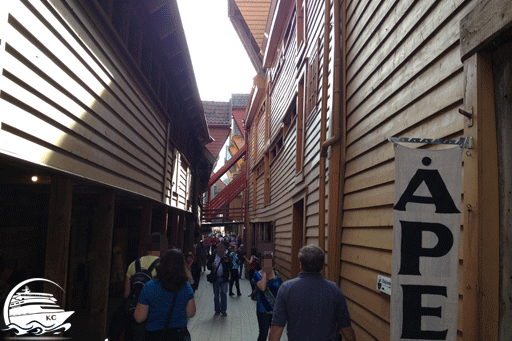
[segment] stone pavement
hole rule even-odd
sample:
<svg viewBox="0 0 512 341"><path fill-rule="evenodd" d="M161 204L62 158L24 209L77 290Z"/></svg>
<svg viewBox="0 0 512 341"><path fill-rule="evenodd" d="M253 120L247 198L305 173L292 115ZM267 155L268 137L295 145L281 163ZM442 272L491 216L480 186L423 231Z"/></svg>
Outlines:
<svg viewBox="0 0 512 341"><path fill-rule="evenodd" d="M240 287L242 296L229 296L228 290L227 305L227 317L215 315L212 284L206 282L206 275L209 271L202 273L199 287L195 294L196 308L196 315L188 321L188 327L193 341L256 341L258 336L258 324L256 316L256 302L251 300L248 296L252 290L248 279L240 280ZM287 341L286 330L280 340ZM234 293L236 294L235 286L233 286Z"/></svg>

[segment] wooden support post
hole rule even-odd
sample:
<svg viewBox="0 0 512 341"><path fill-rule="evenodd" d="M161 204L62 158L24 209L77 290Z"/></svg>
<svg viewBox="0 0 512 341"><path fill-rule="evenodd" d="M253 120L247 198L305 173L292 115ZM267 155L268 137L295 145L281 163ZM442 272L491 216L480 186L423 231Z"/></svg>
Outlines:
<svg viewBox="0 0 512 341"><path fill-rule="evenodd" d="M174 209L170 209L169 212L169 221L168 223L169 227L168 229L167 236L169 240L169 246L176 247L177 247L178 243L178 220L179 216L177 211Z"/></svg>
<svg viewBox="0 0 512 341"><path fill-rule="evenodd" d="M142 257L144 255L145 243L144 243L147 236L151 233L151 229L152 211L153 205L151 201L144 202L142 207L141 222L140 230L139 249L139 257Z"/></svg>
<svg viewBox="0 0 512 341"><path fill-rule="evenodd" d="M488 56L478 53L464 61L465 91L464 105L466 110L473 108L473 125L469 127L467 119L463 135L474 139L474 148L463 152L464 172L464 196L463 207L464 227L461 244L463 248L463 272L462 279L463 311L462 315L464 340L497 340L499 315L499 206L496 131L492 74L492 63Z"/></svg>
<svg viewBox="0 0 512 341"><path fill-rule="evenodd" d="M90 308L95 335L92 339L103 340L106 338L107 324L107 316L110 274L112 250L115 198L114 190L109 189L102 192L99 196L97 225L93 234L94 238L93 243L95 247L94 259L91 272L94 276L94 281L91 282L91 291Z"/></svg>
<svg viewBox="0 0 512 341"><path fill-rule="evenodd" d="M51 183L50 202L47 234L44 278L53 281L67 291L68 277L69 247L73 185L71 179L62 175L53 175ZM49 283L44 285L44 292L53 294L57 301L61 307L66 307L66 293Z"/></svg>
<svg viewBox="0 0 512 341"><path fill-rule="evenodd" d="M179 214L178 226L177 233L177 242L176 246L180 249L183 249L184 243L184 233L186 225L186 217L184 212L180 211Z"/></svg>
<svg viewBox="0 0 512 341"><path fill-rule="evenodd" d="M166 206L159 206L158 209L158 220L156 228L158 231L164 235L166 235L167 231L168 217L168 207Z"/></svg>

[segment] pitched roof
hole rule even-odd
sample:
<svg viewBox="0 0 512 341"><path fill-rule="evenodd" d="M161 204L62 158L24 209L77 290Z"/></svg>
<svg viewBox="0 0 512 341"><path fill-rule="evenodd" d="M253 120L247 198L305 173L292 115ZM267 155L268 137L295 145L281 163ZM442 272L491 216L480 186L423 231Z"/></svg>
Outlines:
<svg viewBox="0 0 512 341"><path fill-rule="evenodd" d="M214 141L206 145L206 147L215 158L217 159L222 148L225 142L229 135L231 130L229 126L223 127L218 125L214 127L210 126L209 130L212 137Z"/></svg>
<svg viewBox="0 0 512 341"><path fill-rule="evenodd" d="M208 126L215 125L222 125L231 126L231 102L203 101L203 106L206 119Z"/></svg>
<svg viewBox="0 0 512 341"><path fill-rule="evenodd" d="M249 94L232 94L231 103L232 107L241 107L245 108L247 106L249 97Z"/></svg>

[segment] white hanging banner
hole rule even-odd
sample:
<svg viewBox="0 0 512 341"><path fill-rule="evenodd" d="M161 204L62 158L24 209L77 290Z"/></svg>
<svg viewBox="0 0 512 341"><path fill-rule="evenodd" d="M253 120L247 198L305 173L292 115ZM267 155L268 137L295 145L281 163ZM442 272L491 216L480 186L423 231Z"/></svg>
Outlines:
<svg viewBox="0 0 512 341"><path fill-rule="evenodd" d="M458 294L458 273L460 232L462 148L453 148L442 150L411 149L395 144L395 193L392 268L391 320L391 340L446 340L455 341L457 336Z"/></svg>

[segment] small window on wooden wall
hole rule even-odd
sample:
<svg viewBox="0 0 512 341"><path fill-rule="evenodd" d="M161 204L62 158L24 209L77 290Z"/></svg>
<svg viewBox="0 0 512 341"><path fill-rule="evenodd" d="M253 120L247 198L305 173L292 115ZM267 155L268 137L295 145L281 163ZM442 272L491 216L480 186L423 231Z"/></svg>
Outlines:
<svg viewBox="0 0 512 341"><path fill-rule="evenodd" d="M319 98L320 71L320 49L321 43L320 39L317 43L317 50L311 61L307 66L306 75L306 115L307 116L316 108Z"/></svg>
<svg viewBox="0 0 512 341"><path fill-rule="evenodd" d="M255 173L256 177L258 177L264 173L264 163L262 162L261 161L255 169Z"/></svg>
<svg viewBox="0 0 512 341"><path fill-rule="evenodd" d="M272 242L274 239L274 231L273 224L270 222L262 222L264 223L260 223L254 224L258 227L259 241L262 242Z"/></svg>
<svg viewBox="0 0 512 341"><path fill-rule="evenodd" d="M283 136L286 136L290 126L295 119L297 115L297 105L296 98L295 96L292 100L288 109L282 120L283 126Z"/></svg>
<svg viewBox="0 0 512 341"><path fill-rule="evenodd" d="M281 134L276 141L272 146L270 150L269 157L269 162L272 163L274 159L278 156L283 146L283 137Z"/></svg>

